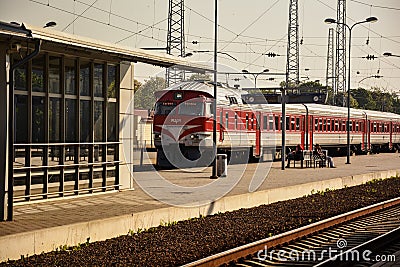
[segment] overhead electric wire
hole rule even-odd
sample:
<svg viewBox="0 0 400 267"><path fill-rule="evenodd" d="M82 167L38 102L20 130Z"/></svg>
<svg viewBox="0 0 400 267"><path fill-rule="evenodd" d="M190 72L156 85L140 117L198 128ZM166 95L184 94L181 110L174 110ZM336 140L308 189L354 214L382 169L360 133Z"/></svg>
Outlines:
<svg viewBox="0 0 400 267"><path fill-rule="evenodd" d="M400 11L400 8L391 7L387 6L383 6L368 4L361 1L355 0L350 0L350 1L364 5L376 8L378 8L392 10Z"/></svg>
<svg viewBox="0 0 400 267"><path fill-rule="evenodd" d="M64 31L79 18L82 17L83 14L91 8L92 8L95 3L99 1L97 0L95 0L92 4L87 7L82 13L75 18L74 18L72 22L71 22L66 26L61 30ZM51 7L50 6L50 3L48 2L47 6Z"/></svg>

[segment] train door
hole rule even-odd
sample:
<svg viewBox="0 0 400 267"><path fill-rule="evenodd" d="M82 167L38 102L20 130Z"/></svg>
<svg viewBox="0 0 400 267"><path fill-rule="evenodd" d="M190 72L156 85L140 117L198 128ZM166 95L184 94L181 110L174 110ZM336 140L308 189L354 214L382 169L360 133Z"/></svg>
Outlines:
<svg viewBox="0 0 400 267"><path fill-rule="evenodd" d="M313 138L315 126L314 123L314 116L310 115L312 116L309 116L309 132L308 130L309 138L309 147L305 149L312 150L313 150Z"/></svg>
<svg viewBox="0 0 400 267"><path fill-rule="evenodd" d="M224 138L224 123L223 119L224 117L223 113L224 115L224 110L221 108L219 111L219 124L218 122L219 128L219 141L222 142L223 142Z"/></svg>
<svg viewBox="0 0 400 267"><path fill-rule="evenodd" d="M367 120L368 129L367 132L367 147L369 151L371 148L371 132L373 128L372 122L369 120Z"/></svg>
<svg viewBox="0 0 400 267"><path fill-rule="evenodd" d="M389 144L389 149L392 149L393 147L392 139L393 135L393 122L390 122L389 125L389 130L388 128L390 136L389 139L390 137L389 141L390 139Z"/></svg>
<svg viewBox="0 0 400 267"><path fill-rule="evenodd" d="M296 130L299 124L299 126L300 134L301 140L300 138L300 143L303 148L305 148L305 145L307 142L306 138L308 138L307 133L307 124L308 126L307 117L305 116L300 116L300 118L296 118L296 120ZM298 122L300 123L298 124L297 123ZM299 121L297 121L298 119Z"/></svg>
<svg viewBox="0 0 400 267"><path fill-rule="evenodd" d="M255 128L256 132L255 149L255 151L254 156L259 157L261 153L261 118L261 114L260 112L256 112L256 120L255 124L256 130Z"/></svg>
<svg viewBox="0 0 400 267"><path fill-rule="evenodd" d="M362 138L361 149L363 151L367 151L368 149L368 135L369 123L367 119L364 119L363 124Z"/></svg>

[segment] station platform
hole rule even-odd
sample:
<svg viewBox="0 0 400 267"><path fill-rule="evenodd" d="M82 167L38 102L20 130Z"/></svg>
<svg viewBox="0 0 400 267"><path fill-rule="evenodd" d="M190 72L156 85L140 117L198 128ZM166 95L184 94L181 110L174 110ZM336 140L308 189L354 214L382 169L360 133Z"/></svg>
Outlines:
<svg viewBox="0 0 400 267"><path fill-rule="evenodd" d="M243 208L251 207L303 196L314 192L340 188L364 183L370 180L400 176L400 156L396 153L379 154L351 157L351 164L345 164L346 157L334 158L336 168L302 168L298 167L281 170L281 162L235 165L229 165L227 178L210 179L211 167L187 170L165 170L157 172L143 167L133 174L137 180L132 181L134 190L62 198L17 204L14 208L14 222L0 222L0 262L9 259L17 259L21 257L50 251L65 245L69 246L86 242L89 237L90 242L102 240L126 234L130 231L134 231L185 219ZM206 188L210 185L215 188L223 187L235 180L225 196L209 194L205 191L196 199L184 202L192 192ZM169 193L155 199L146 192L156 195L165 190L156 177L160 176L170 184L178 185L182 190L172 189Z"/></svg>

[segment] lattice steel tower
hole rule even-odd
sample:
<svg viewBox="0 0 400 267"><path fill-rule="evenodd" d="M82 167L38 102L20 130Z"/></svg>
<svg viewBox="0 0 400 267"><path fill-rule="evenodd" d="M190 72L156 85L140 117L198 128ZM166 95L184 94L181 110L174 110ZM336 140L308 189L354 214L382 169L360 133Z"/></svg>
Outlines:
<svg viewBox="0 0 400 267"><path fill-rule="evenodd" d="M342 107L346 105L345 101L346 83L346 27L342 24L346 24L346 0L338 0L337 13L337 17L336 42L336 64L335 68L336 74L335 91L336 95L342 93L342 98L340 99L341 103L337 101L337 104L342 104Z"/></svg>
<svg viewBox="0 0 400 267"><path fill-rule="evenodd" d="M329 28L328 41L327 59L326 80L326 86L328 86L332 88L333 92L333 101L332 105L336 103L335 98L336 96L335 87L334 64L334 30L333 28Z"/></svg>
<svg viewBox="0 0 400 267"><path fill-rule="evenodd" d="M287 56L286 79L286 83L288 87L296 87L299 83L299 50L298 27L298 0L290 0L289 13L288 37Z"/></svg>
<svg viewBox="0 0 400 267"><path fill-rule="evenodd" d="M168 22L167 45L167 54L184 57L185 55L185 47L184 24L184 0L169 0ZM166 80L167 86L169 86L184 80L185 72L175 67L167 68L166 75Z"/></svg>

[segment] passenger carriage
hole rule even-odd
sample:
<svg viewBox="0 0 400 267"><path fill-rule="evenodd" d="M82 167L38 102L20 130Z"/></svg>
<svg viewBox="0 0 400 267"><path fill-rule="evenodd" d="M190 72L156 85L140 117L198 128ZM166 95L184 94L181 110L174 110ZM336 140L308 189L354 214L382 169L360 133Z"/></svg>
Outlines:
<svg viewBox="0 0 400 267"><path fill-rule="evenodd" d="M154 143L157 150L157 165L162 167L171 165L196 166L206 165L212 162L213 156L213 144L212 140L213 124L213 83L193 81L180 83L155 93L157 98L153 123ZM217 109L217 147L218 153L227 153L231 161L244 162L250 158L266 160L278 158L282 149L281 140L282 120L281 104L245 104L242 99L243 90L226 87L222 84L218 84ZM307 149L312 150L314 144L319 143L332 154L344 154L347 148L347 108L317 104L286 104L286 147L293 147L300 143ZM350 134L350 142L352 151L358 153L371 151L376 152L385 150L392 151L400 149L400 115L391 113L356 109L351 109Z"/></svg>

